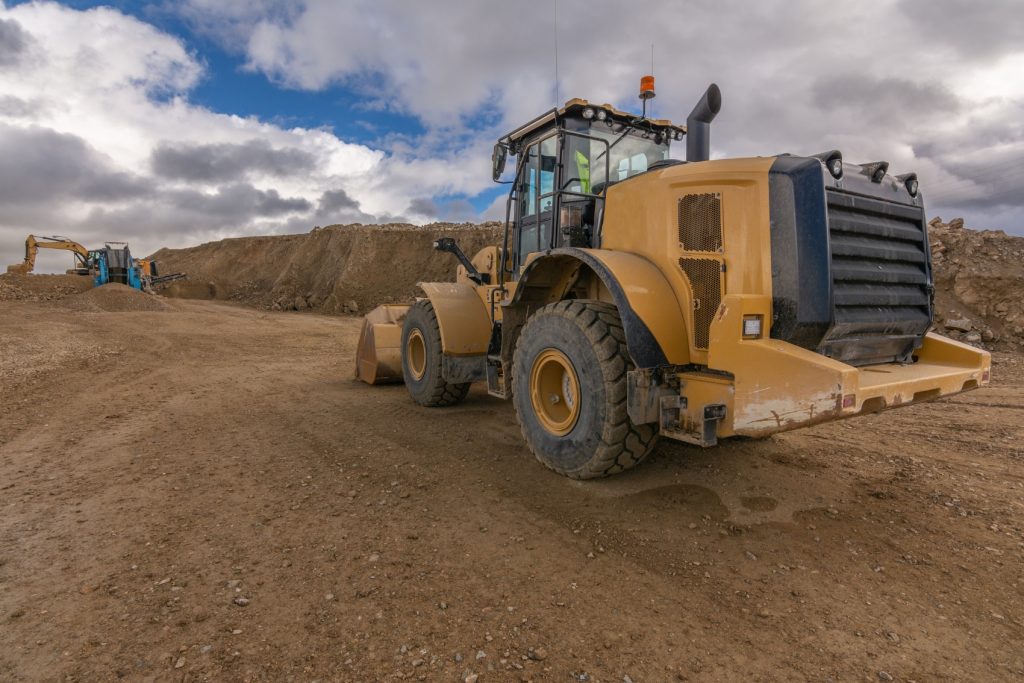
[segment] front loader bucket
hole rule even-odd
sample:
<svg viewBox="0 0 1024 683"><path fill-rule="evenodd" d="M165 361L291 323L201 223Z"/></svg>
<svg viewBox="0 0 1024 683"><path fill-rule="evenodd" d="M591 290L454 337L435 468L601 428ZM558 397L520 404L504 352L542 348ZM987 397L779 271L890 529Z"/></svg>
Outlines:
<svg viewBox="0 0 1024 683"><path fill-rule="evenodd" d="M411 306L405 305L380 305L364 317L357 350L356 365L356 378L370 384L379 384L403 381L401 351L402 319Z"/></svg>

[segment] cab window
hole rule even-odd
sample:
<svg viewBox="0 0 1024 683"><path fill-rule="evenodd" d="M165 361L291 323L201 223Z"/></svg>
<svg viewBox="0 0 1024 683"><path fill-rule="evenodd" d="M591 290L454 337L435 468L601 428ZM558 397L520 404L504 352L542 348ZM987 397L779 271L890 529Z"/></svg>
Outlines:
<svg viewBox="0 0 1024 683"><path fill-rule="evenodd" d="M522 163L526 164L527 167L524 171L524 190L521 195L520 206L520 217L533 216L536 212L537 186L537 171L536 167L537 151L537 145L531 145L528 149Z"/></svg>
<svg viewBox="0 0 1024 683"><path fill-rule="evenodd" d="M542 213L551 210L553 205L555 169L557 162L557 142L555 137L550 137L540 142L540 209Z"/></svg>
<svg viewBox="0 0 1024 683"><path fill-rule="evenodd" d="M522 161L526 166L523 172L524 180L520 201L519 216L519 231L517 249L517 265L522 262L523 257L528 253L537 250L538 236L538 227L536 215L539 189L539 177L537 164L538 156L538 144L533 144L527 148Z"/></svg>
<svg viewBox="0 0 1024 683"><path fill-rule="evenodd" d="M538 242L535 250L549 249L552 245L552 214L555 192L555 174L557 163L557 138L553 136L543 140L540 144L539 171L540 177L540 193L539 206L540 214L538 222Z"/></svg>
<svg viewBox="0 0 1024 683"><path fill-rule="evenodd" d="M648 166L648 160L646 155L642 153L638 153L629 157L625 157L619 160L618 169L618 180L622 180L647 170Z"/></svg>

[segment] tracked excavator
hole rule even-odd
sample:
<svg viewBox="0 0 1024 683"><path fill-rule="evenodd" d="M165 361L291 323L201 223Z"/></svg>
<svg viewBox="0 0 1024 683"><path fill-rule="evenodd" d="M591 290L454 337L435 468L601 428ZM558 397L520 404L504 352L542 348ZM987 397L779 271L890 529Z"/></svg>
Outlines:
<svg viewBox="0 0 1024 683"><path fill-rule="evenodd" d="M26 238L25 247L25 256L23 262L8 266L7 272L14 274L30 274L34 269L36 260L39 249L47 249L71 251L74 258L74 267L66 272L70 274L88 274L89 270L90 257L89 250L82 245L65 237L56 236L52 237L30 235Z"/></svg>
<svg viewBox="0 0 1024 683"><path fill-rule="evenodd" d="M916 174L890 175L888 162L850 163L839 150L811 154L710 160L710 124L721 108L721 91L712 83L682 126L575 98L506 134L493 147L493 178L501 180L509 154L517 157L502 242L468 258L450 238L436 241L435 248L459 259L455 282L422 282L423 297L411 306L381 306L366 317L357 353L357 377L371 384L402 380L416 403L430 407L451 406L465 399L472 383L483 383L490 395L512 400L525 442L544 465L568 477L583 479L618 473L643 461L660 436L707 448L733 436L755 437L937 399L989 384L991 360L987 352L932 333L933 282L923 197ZM686 160L670 158L670 143L685 140ZM653 77L643 78L640 98L654 97Z"/></svg>

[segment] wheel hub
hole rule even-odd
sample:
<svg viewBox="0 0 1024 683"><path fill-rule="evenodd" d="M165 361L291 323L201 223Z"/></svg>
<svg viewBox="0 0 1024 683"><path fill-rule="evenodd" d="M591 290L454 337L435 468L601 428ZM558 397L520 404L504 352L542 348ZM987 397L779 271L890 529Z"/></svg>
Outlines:
<svg viewBox="0 0 1024 683"><path fill-rule="evenodd" d="M406 344L406 355L408 367L410 372L417 381L422 379L425 373L426 367L426 345L420 330L415 328L410 331Z"/></svg>
<svg viewBox="0 0 1024 683"><path fill-rule="evenodd" d="M541 352L534 361L531 371L530 382L530 393L533 410L541 424L546 430L557 436L564 436L573 430L579 416L580 391L578 378L572 363L564 353L556 349L550 348Z"/></svg>

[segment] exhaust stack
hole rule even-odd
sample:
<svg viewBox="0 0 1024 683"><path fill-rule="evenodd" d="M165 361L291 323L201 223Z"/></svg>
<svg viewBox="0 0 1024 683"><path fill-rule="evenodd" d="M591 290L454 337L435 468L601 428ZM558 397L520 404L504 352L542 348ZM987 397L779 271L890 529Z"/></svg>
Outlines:
<svg viewBox="0 0 1024 683"><path fill-rule="evenodd" d="M716 84L712 83L690 113L687 119L687 147L686 158L687 162L704 161L709 160L710 148L710 124L721 109L721 93L719 88Z"/></svg>

